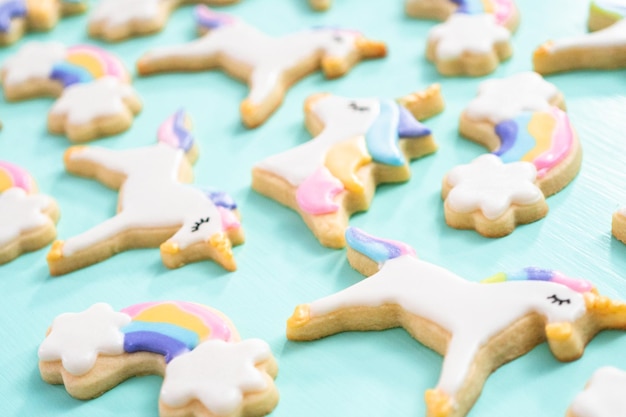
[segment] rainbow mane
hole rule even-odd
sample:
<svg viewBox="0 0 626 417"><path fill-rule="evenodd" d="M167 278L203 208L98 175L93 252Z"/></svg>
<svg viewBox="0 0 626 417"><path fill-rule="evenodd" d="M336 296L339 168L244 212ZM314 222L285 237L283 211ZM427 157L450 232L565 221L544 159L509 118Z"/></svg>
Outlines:
<svg viewBox="0 0 626 417"><path fill-rule="evenodd" d="M219 28L223 26L227 26L232 25L236 23L236 18L230 15L223 13L219 13L214 11L208 7L203 5L197 5L194 10L194 14L197 25L205 29L210 30Z"/></svg>
<svg viewBox="0 0 626 417"><path fill-rule="evenodd" d="M573 143L573 131L566 114L555 106L549 112L525 112L513 119L504 121L495 126L495 131L500 139L501 144L499 148L493 152L505 162L527 161L532 163L536 166L539 178L543 177L569 154Z"/></svg>
<svg viewBox="0 0 626 417"><path fill-rule="evenodd" d="M399 146L398 140L401 138L419 138L430 134L432 132L428 128L415 119L413 115L405 108L401 105L392 100L380 100L380 111L379 115L369 128L366 134L366 142L367 148L375 161L389 165L396 166L400 166L405 164L405 158Z"/></svg>
<svg viewBox="0 0 626 417"><path fill-rule="evenodd" d="M187 152L193 147L194 139L191 133L192 126L191 119L188 114L184 109L180 109L175 113L164 121L159 128L157 135L159 143L163 143L177 149L181 149Z"/></svg>
<svg viewBox="0 0 626 417"><path fill-rule="evenodd" d="M451 1L459 6L456 11L457 13L476 14L488 13L493 14L498 24L503 25L511 16L515 10L513 5L512 0L453 0Z"/></svg>
<svg viewBox="0 0 626 417"><path fill-rule="evenodd" d="M4 161L0 161L0 192L6 191L7 189L15 187L23 189L26 193L33 193L36 189L36 185L34 180L30 174L25 170L13 164Z"/></svg>
<svg viewBox="0 0 626 417"><path fill-rule="evenodd" d="M121 312L129 315L133 321L121 329L124 334L124 350L128 353L144 351L163 355L167 364L175 357L192 350L203 341L216 339L230 342L232 336L229 324L213 310L201 305L187 302L170 302L151 302L135 305L121 310Z"/></svg>
<svg viewBox="0 0 626 417"><path fill-rule="evenodd" d="M109 52L97 47L85 45L77 45L67 49L66 56L64 60L54 65L50 78L61 82L66 87L78 83L86 83L102 77L108 76L116 78L125 83L129 81L129 76L124 66L120 60Z"/></svg>
<svg viewBox="0 0 626 417"><path fill-rule="evenodd" d="M391 259L406 255L415 255L415 250L411 247L403 242L388 240L372 236L355 227L350 227L346 229L345 236L348 246L380 264Z"/></svg>
<svg viewBox="0 0 626 417"><path fill-rule="evenodd" d="M569 277L558 271L548 269L544 269L536 267L528 267L513 273L508 273L501 272L494 275L481 281L483 283L497 283L509 281L545 281L557 283L564 285L573 290L582 293L590 291L593 289L593 285L588 281Z"/></svg>
<svg viewBox="0 0 626 417"><path fill-rule="evenodd" d="M7 33L9 30L13 19L21 17L25 17L27 12L25 0L8 0L0 5L0 32Z"/></svg>
<svg viewBox="0 0 626 417"><path fill-rule="evenodd" d="M241 227L241 224L238 217L234 212L237 208L237 204L231 196L225 192L213 189L208 187L201 190L207 198L209 198L217 208L222 220L222 227L225 231L237 229Z"/></svg>

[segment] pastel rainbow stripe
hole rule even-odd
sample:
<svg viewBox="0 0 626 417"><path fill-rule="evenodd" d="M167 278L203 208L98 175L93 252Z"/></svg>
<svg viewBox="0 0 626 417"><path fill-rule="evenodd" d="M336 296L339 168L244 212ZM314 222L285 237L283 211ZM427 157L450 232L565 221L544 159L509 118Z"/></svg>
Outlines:
<svg viewBox="0 0 626 417"><path fill-rule="evenodd" d="M0 4L0 33L6 33L10 31L11 25L13 19L25 17L27 12L25 0L6 0Z"/></svg>
<svg viewBox="0 0 626 417"><path fill-rule="evenodd" d="M132 319L131 323L121 329L124 334L124 350L128 353L141 352L150 352L163 355L167 364L176 357L192 350L202 342L206 340L216 340L230 341L232 336L230 325L219 315L213 310L202 305L188 302L172 301L164 302L151 302L139 304L125 308L121 312L129 315Z"/></svg>
<svg viewBox="0 0 626 417"><path fill-rule="evenodd" d="M194 10L194 14L197 25L210 30L219 28L223 26L233 25L236 21L236 18L230 15L223 13L219 13L214 11L208 7L204 5L197 5Z"/></svg>
<svg viewBox="0 0 626 417"><path fill-rule="evenodd" d="M226 231L239 229L241 226L239 219L234 212L237 208L237 205L234 199L228 194L222 191L211 189L204 189L203 191L206 197L210 199L217 208L222 221L222 229Z"/></svg>
<svg viewBox="0 0 626 417"><path fill-rule="evenodd" d="M122 62L115 56L103 49L94 46L86 45L78 45L67 48L66 55L64 60L54 65L50 78L62 82L65 88L73 84L89 82L107 76L116 78L125 83L129 82L129 76Z"/></svg>
<svg viewBox="0 0 626 417"><path fill-rule="evenodd" d="M501 122L495 127L495 131L500 139L501 145L493 154L497 155L505 162L527 161L533 163L537 167L538 178L542 178L568 156L574 143L574 134L566 113L556 107L552 107L549 112L524 112L514 119Z"/></svg>
<svg viewBox="0 0 626 417"><path fill-rule="evenodd" d="M512 16L515 10L513 0L452 0L458 7L456 13L475 14L489 13L494 15L496 22L500 25L505 25Z"/></svg>
<svg viewBox="0 0 626 417"><path fill-rule="evenodd" d="M36 189L36 185L34 180L28 172L22 168L8 162L0 161L0 193L15 187L23 189L27 193L33 193Z"/></svg>
<svg viewBox="0 0 626 417"><path fill-rule="evenodd" d="M157 136L160 143L164 143L178 149L181 149L187 152L191 149L194 143L194 139L191 133L192 126L191 119L184 109L180 109L175 113L163 122L159 128Z"/></svg>
<svg viewBox="0 0 626 417"><path fill-rule="evenodd" d="M353 227L349 227L344 234L349 247L359 252L365 256L380 264L391 259L406 255L416 255L415 250L411 247L403 242L388 240L372 236L357 228Z"/></svg>
<svg viewBox="0 0 626 417"><path fill-rule="evenodd" d="M564 285L573 290L580 293L591 291L595 287L588 281L569 277L558 271L548 269L544 269L536 267L528 267L513 273L508 273L500 272L480 282L485 283L495 283L511 281L545 281L552 282Z"/></svg>

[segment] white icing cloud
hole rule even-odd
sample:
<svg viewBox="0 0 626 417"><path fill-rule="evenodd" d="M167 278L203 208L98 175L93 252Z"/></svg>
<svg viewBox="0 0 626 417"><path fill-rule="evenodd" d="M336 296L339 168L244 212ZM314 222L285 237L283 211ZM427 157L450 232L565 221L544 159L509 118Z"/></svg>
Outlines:
<svg viewBox="0 0 626 417"><path fill-rule="evenodd" d="M101 0L91 14L89 19L91 23L101 23L108 27L112 27L131 24L133 20L149 20L158 17L160 4L163 0Z"/></svg>
<svg viewBox="0 0 626 417"><path fill-rule="evenodd" d="M612 367L604 367L599 369L595 372L590 380L586 389L575 398L572 404L571 409L577 417L616 417L622 415L626 409L626 376L626 372L620 370Z"/></svg>
<svg viewBox="0 0 626 417"><path fill-rule="evenodd" d="M21 233L37 227L43 226L50 221L49 217L42 213L51 203L50 199L44 195L28 195L23 189L14 187L5 191L0 194L0 246L9 242L14 239L18 238Z"/></svg>
<svg viewBox="0 0 626 417"><path fill-rule="evenodd" d="M66 48L61 42L30 42L25 45L14 55L5 60L3 67L4 78L3 82L7 86L18 84L33 79L47 79L50 75L55 64L64 59L66 55Z"/></svg>

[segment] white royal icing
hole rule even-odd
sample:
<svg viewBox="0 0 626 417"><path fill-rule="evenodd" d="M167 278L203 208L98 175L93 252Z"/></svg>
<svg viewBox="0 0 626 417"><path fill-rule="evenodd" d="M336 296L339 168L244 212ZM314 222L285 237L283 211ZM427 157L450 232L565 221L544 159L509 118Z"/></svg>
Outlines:
<svg viewBox="0 0 626 417"><path fill-rule="evenodd" d="M613 367L606 366L599 369L594 373L589 381L585 390L576 396L570 408L575 417L618 417L624 415L626 408L626 372Z"/></svg>
<svg viewBox="0 0 626 417"><path fill-rule="evenodd" d="M212 30L199 39L183 45L153 49L141 58L148 63L151 58L162 58L197 57L201 59L208 59L223 55L234 61L252 69L248 81L250 89L249 100L256 104L261 104L279 86L285 73L293 70L303 62L315 57L325 55L344 59L356 49L355 41L362 35L354 32L330 29L307 30L276 38L267 35L239 20L234 20L233 23Z"/></svg>
<svg viewBox="0 0 626 417"><path fill-rule="evenodd" d="M513 204L522 205L534 204L545 197L535 183L537 172L535 167L532 163L523 161L504 164L500 158L491 154L484 154L473 160L470 164L460 165L452 169L446 176L446 182L452 187L446 199L446 203L452 210L462 213L469 213L480 209L486 218L492 220L496 219L506 212Z"/></svg>
<svg viewBox="0 0 626 417"><path fill-rule="evenodd" d="M352 139L357 136L364 136L379 114L380 108L379 99L352 99L331 95L329 95L320 99L313 104L312 111L315 115L324 125L324 130L317 136L310 141L284 152L271 156L255 166L259 168L276 174L295 186L299 185L319 168L323 166L326 154L331 147L340 142ZM366 111L359 111L349 105L354 102L356 107L369 109Z"/></svg>
<svg viewBox="0 0 626 417"><path fill-rule="evenodd" d="M114 311L111 306L105 303L97 303L81 313L65 313L56 317L51 327L50 332L40 346L38 353L40 360L45 362L61 360L64 369L74 375L82 375L90 371L95 364L98 354L109 355L119 355L124 353L124 334L119 330L132 320L128 315Z"/></svg>
<svg viewBox="0 0 626 417"><path fill-rule="evenodd" d="M523 112L530 111L550 111L552 101L558 93L556 86L546 81L536 72L527 71L519 73L500 79L490 79L483 82L479 85L477 97L471 101L465 111L468 118L476 120L488 120L496 124L514 118Z"/></svg>
<svg viewBox="0 0 626 417"><path fill-rule="evenodd" d="M169 0L101 0L91 14L89 18L89 23L102 23L109 27L113 27L131 24L135 21L144 21L153 19L158 17L162 4Z"/></svg>
<svg viewBox="0 0 626 417"><path fill-rule="evenodd" d="M52 72L54 65L65 58L66 54L66 48L62 43L53 41L49 42L37 42L33 41L26 44L18 50L16 54L7 58L4 62L2 67L3 75L3 82L5 86L9 86L19 84L34 79L47 79Z"/></svg>
<svg viewBox="0 0 626 417"><path fill-rule="evenodd" d="M445 356L441 375L437 387L453 397L462 386L480 348L491 339L528 314L535 313L543 315L548 323L573 322L587 312L583 296L563 285L545 281L513 281L495 284L483 284L467 281L443 268L418 259L412 255L404 255L385 262L378 273L344 290L310 304L311 317L326 315L345 308L362 306L377 307L386 304L397 304L407 312L424 318L448 331L451 336ZM569 302L556 302L552 296Z"/></svg>
<svg viewBox="0 0 626 417"><path fill-rule="evenodd" d="M549 42L546 46L549 52L554 52L568 50L579 50L580 48L597 47L626 46L626 18L604 29L594 32L568 38L561 39Z"/></svg>
<svg viewBox="0 0 626 417"><path fill-rule="evenodd" d="M438 59L455 59L466 53L485 54L491 52L494 48L495 44L509 41L511 35L509 30L504 27L497 24L492 14L468 14L458 13L450 16L448 20L436 26L430 31L428 36L429 42L436 42L436 55Z"/></svg>
<svg viewBox="0 0 626 417"><path fill-rule="evenodd" d="M192 244L205 241L215 234L222 231L222 220L217 208L203 192L195 187L178 182L178 176L182 161L185 156L183 150L174 148L166 144L160 143L152 146L127 150L112 150L96 147L86 147L72 154L71 159L91 162L116 172L124 174L126 178L119 192L119 210L116 216L75 237L66 240L62 250L64 255L69 255L130 230L139 228L182 227L169 241L177 243L181 250ZM206 218L210 221L200 224L197 230L193 231L195 223Z"/></svg>
<svg viewBox="0 0 626 417"><path fill-rule="evenodd" d="M137 95L131 86L122 82L116 78L107 76L100 78L88 83L82 83L74 84L66 88L51 108L50 113L54 115L66 115L67 121L71 124L76 125L87 124L101 117L114 115L127 111L128 107L123 100Z"/></svg>
<svg viewBox="0 0 626 417"><path fill-rule="evenodd" d="M183 407L193 400L197 400L205 406L212 415L230 415L242 404L244 394L262 391L268 387L264 375L255 365L270 358L271 352L267 343L258 339L250 339L239 342L230 343L219 340L210 340L202 343L189 353L174 358L167 366L160 395L161 401L171 407Z"/></svg>
<svg viewBox="0 0 626 417"><path fill-rule="evenodd" d="M50 218L43 213L51 204L50 198L44 195L29 195L21 188L14 187L0 193L0 246L4 245L19 237L21 233L26 232L32 229L43 226L51 222Z"/></svg>

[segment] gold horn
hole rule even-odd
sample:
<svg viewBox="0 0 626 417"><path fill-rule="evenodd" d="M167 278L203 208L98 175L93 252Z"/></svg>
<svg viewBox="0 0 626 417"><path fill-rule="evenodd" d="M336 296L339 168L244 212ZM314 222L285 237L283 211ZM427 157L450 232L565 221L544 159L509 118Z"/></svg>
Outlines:
<svg viewBox="0 0 626 417"><path fill-rule="evenodd" d="M357 48L362 58L375 58L382 57L386 56L387 52L386 44L384 42L371 40L367 39L364 37L358 37L355 42Z"/></svg>

